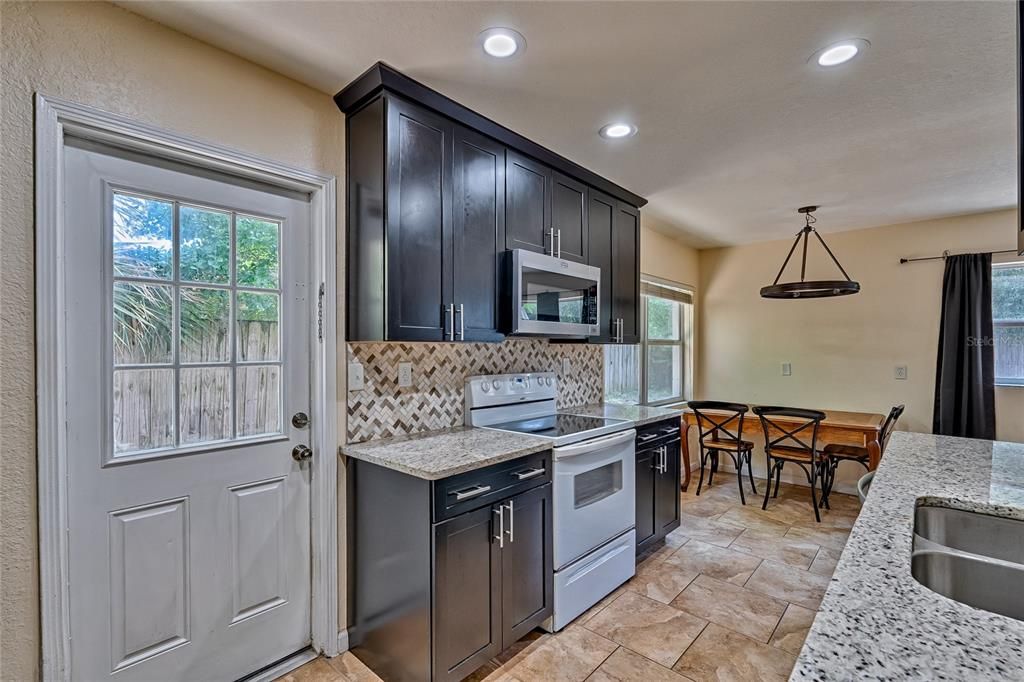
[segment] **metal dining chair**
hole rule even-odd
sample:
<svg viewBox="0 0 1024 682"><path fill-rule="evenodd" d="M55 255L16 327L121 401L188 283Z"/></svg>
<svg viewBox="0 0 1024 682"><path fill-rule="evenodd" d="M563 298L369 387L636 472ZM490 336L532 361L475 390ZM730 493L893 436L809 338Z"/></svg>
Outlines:
<svg viewBox="0 0 1024 682"><path fill-rule="evenodd" d="M768 479L762 510L767 508L773 475L775 480L773 497L777 497L783 468L787 461L796 464L804 471L811 488L811 498L816 520L820 522L819 504L815 485L822 481L826 466L824 456L817 450L817 439L820 423L826 416L824 412L804 409L769 406L756 406L752 409L759 417L764 432ZM828 508L827 497L822 497L822 505ZM797 425L791 425L795 419Z"/></svg>
<svg viewBox="0 0 1024 682"><path fill-rule="evenodd" d="M745 496L742 475L745 462L753 494L757 494L752 471L752 459L753 443L742 438L744 418L749 406L744 404L715 401L689 401L688 406L696 416L699 434L699 443L701 452L700 475L697 492L699 497L703 482L706 464L711 459L711 469L708 481L710 487L713 483L713 476L718 467L720 452L724 452L732 458L737 474L741 503L745 505ZM712 414L708 412L718 412L726 414Z"/></svg>
<svg viewBox="0 0 1024 682"><path fill-rule="evenodd" d="M869 469L870 456L866 447L861 446L834 444L828 444L823 447L822 452L826 459L826 484L823 490L823 503L827 502L833 486L838 465L843 461L853 461L862 465L865 469ZM888 441L898 420L904 412L905 405L901 404L892 408L883 423L879 437L880 450L884 453Z"/></svg>

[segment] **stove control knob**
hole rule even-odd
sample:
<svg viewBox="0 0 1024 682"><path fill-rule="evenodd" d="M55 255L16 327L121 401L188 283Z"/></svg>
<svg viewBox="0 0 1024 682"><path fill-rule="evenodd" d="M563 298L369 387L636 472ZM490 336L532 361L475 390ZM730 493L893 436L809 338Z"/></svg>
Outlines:
<svg viewBox="0 0 1024 682"><path fill-rule="evenodd" d="M490 390L490 384L486 381L482 381L480 382L480 386L481 390L485 393L488 393Z"/></svg>
<svg viewBox="0 0 1024 682"><path fill-rule="evenodd" d="M493 388L496 390L500 389L501 384L499 380L496 379L492 381Z"/></svg>
<svg viewBox="0 0 1024 682"><path fill-rule="evenodd" d="M553 382L551 377L547 377L545 380L545 382L547 386L551 386Z"/></svg>

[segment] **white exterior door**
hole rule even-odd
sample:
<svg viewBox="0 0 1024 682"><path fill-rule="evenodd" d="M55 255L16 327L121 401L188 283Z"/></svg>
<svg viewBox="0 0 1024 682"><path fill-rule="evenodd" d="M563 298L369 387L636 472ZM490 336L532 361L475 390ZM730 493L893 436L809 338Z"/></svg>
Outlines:
<svg viewBox="0 0 1024 682"><path fill-rule="evenodd" d="M293 446L309 443L309 427L293 426L293 414L310 412L310 359L315 295L309 296L310 222L308 198L84 144L66 147L64 172L66 235L63 259L66 276L68 489L71 677L77 680L234 680L304 648L310 644L310 471L292 457Z"/></svg>

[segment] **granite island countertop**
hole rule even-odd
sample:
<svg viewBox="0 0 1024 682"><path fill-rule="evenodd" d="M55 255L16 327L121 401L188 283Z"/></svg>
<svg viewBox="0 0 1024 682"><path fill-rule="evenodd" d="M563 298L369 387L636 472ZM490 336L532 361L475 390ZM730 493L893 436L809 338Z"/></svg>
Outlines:
<svg viewBox="0 0 1024 682"><path fill-rule="evenodd" d="M528 435L491 429L461 426L409 435L374 440L344 445L339 449L341 454L428 480L439 480L453 475L503 462L551 448L551 440ZM637 426L681 415L682 410L628 405L593 404L562 409L564 413L628 420Z"/></svg>
<svg viewBox="0 0 1024 682"><path fill-rule="evenodd" d="M897 432L892 435L866 501L853 528L790 679L799 680L928 679L975 680L1024 679L1024 622L949 600L918 583L911 575L911 556L915 508L919 499L967 510L979 510L993 515L1024 519L1024 444Z"/></svg>

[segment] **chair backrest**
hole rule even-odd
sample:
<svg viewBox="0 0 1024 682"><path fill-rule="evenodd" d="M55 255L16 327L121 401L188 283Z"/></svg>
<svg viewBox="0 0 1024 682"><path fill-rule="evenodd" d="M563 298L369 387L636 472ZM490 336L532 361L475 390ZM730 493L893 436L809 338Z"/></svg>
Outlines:
<svg viewBox="0 0 1024 682"><path fill-rule="evenodd" d="M759 416L764 434L766 451L770 454L774 447L792 447L806 450L812 461L817 455L817 438L820 422L826 418L826 413L815 410L770 406L754 406L753 411ZM772 429L781 434L772 439ZM809 431L810 443L805 442Z"/></svg>
<svg viewBox="0 0 1024 682"><path fill-rule="evenodd" d="M883 452L898 420L904 411L906 405L900 404L891 409L882 426L880 436L880 443L881 451Z"/></svg>
<svg viewBox="0 0 1024 682"><path fill-rule="evenodd" d="M706 436L714 436L716 440L740 441L742 437L744 418L749 408L744 404L718 401L691 401L686 405L696 414L699 433L699 440L703 444ZM725 414L709 414L707 411L720 412Z"/></svg>

